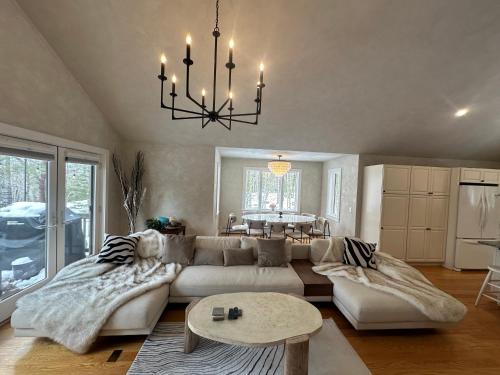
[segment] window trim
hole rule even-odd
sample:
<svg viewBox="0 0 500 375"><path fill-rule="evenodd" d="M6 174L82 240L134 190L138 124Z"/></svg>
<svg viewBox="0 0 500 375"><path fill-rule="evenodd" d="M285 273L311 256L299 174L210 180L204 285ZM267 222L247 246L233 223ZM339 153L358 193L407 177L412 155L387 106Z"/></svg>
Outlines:
<svg viewBox="0 0 500 375"><path fill-rule="evenodd" d="M245 203L247 176L247 170L258 170L261 174L264 170L266 172L270 172L268 168L262 167L244 167L242 193L242 202L241 204L243 213L254 212L259 212L268 213L273 211L270 209L261 209L262 179L260 176L259 181L259 207L256 209L248 209L245 207ZM299 176L297 186L298 191L297 198L297 210L281 210L282 212L291 213L295 213L300 212L301 204L301 188L302 170L293 168L289 171L297 172ZM283 203L283 188L282 190L284 176L281 176L280 193L280 207Z"/></svg>
<svg viewBox="0 0 500 375"><path fill-rule="evenodd" d="M340 222L341 201L342 183L342 168L339 167L335 168L331 168L328 170L327 181L327 196L326 217L336 222ZM338 175L340 181L339 184L339 192L335 191L335 197L332 190L334 186L332 183L332 178L334 175ZM332 208L336 200L338 200L338 212L333 212Z"/></svg>

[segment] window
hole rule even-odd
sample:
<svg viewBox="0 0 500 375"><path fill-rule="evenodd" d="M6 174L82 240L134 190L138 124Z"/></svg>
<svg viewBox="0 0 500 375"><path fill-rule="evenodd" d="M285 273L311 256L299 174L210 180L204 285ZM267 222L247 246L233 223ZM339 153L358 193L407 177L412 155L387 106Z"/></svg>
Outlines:
<svg viewBox="0 0 500 375"><path fill-rule="evenodd" d="M327 212L327 216L334 220L338 222L340 221L340 208L341 186L341 168L336 168L328 170L328 185Z"/></svg>
<svg viewBox="0 0 500 375"><path fill-rule="evenodd" d="M244 210L266 211L271 210L274 204L276 210L298 212L300 209L300 170L291 170L284 176L278 177L266 169L258 168L246 168L245 173L243 207Z"/></svg>

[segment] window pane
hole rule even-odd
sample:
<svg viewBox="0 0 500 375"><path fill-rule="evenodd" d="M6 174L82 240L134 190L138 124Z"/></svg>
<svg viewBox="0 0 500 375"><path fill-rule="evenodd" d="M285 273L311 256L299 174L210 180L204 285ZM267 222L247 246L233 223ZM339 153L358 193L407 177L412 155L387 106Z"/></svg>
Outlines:
<svg viewBox="0 0 500 375"><path fill-rule="evenodd" d="M281 179L270 172L266 171L262 171L261 176L262 180L261 203L261 209L266 210L270 210L273 203L276 205L276 209L281 210L280 187L281 183Z"/></svg>
<svg viewBox="0 0 500 375"><path fill-rule="evenodd" d="M246 180L245 193L244 200L245 198L244 207L247 210L259 210L259 191L260 171L256 170L246 169Z"/></svg>
<svg viewBox="0 0 500 375"><path fill-rule="evenodd" d="M298 211L298 198L299 190L298 192L299 182L299 177L300 175L298 171L291 171L283 176L283 211Z"/></svg>
<svg viewBox="0 0 500 375"><path fill-rule="evenodd" d="M0 301L46 278L47 238L47 201L48 179L48 161L15 156L0 155Z"/></svg>
<svg viewBox="0 0 500 375"><path fill-rule="evenodd" d="M65 265L69 264L93 253L94 209L94 186L95 166L91 165L70 162L66 162L66 190L65 227Z"/></svg>

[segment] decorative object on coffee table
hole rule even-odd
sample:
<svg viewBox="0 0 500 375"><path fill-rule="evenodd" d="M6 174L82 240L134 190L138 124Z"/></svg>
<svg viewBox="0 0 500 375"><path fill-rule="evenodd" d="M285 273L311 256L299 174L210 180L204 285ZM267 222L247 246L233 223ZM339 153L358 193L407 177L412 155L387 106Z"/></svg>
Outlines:
<svg viewBox="0 0 500 375"><path fill-rule="evenodd" d="M145 171L144 162L144 155L141 151L137 151L135 161L129 178L123 169L119 157L115 154L113 154L112 159L115 172L119 180L122 192L123 201L123 205L127 213L129 229L129 233L136 233L136 220L146 192L146 189L143 185L143 179Z"/></svg>
<svg viewBox="0 0 500 375"><path fill-rule="evenodd" d="M279 293L231 293L211 296L192 302L186 310L185 341L185 352L189 353L194 350L199 340L198 336L223 343L251 347L264 347L285 344L285 358L284 375L304 375L308 373L309 338L320 331L323 323L322 316L318 309L308 302L293 296ZM212 321L210 317L214 306L236 306L244 310L244 314L236 320Z"/></svg>

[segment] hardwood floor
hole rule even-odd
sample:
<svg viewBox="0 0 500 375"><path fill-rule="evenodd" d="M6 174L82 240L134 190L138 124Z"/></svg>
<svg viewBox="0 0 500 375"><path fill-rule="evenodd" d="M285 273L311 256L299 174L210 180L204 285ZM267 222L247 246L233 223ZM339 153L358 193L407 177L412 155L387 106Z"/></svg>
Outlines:
<svg viewBox="0 0 500 375"><path fill-rule="evenodd" d="M338 310L331 304L317 304L325 318L332 317L354 348L374 374L500 374L500 307L485 298L477 309L473 304L485 273L476 271L456 272L435 266L419 266L418 268L437 286L458 298L468 306L469 312L465 319L456 328L445 330L379 331L361 332L354 330ZM77 355L46 339L20 338L13 337L12 328L7 324L0 327L0 374L125 374L144 341L144 337L114 337L100 338L91 352L85 355ZM184 321L184 305L169 304L161 319L163 321ZM114 349L122 349L122 353L116 362L106 362Z"/></svg>

